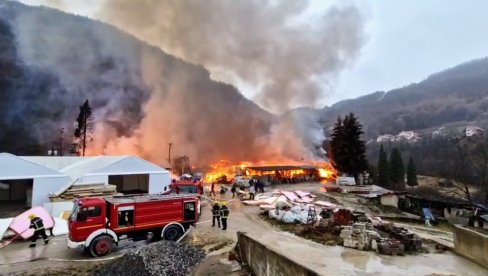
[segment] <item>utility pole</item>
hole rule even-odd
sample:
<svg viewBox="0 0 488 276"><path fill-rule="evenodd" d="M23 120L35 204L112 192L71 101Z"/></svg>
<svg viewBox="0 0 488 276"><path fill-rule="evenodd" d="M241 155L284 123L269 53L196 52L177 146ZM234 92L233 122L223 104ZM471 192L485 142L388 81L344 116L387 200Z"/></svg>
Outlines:
<svg viewBox="0 0 488 276"><path fill-rule="evenodd" d="M60 130L60 146L59 155L62 156L63 156L63 141L64 137L63 137L65 129L63 128L58 129Z"/></svg>
<svg viewBox="0 0 488 276"><path fill-rule="evenodd" d="M168 162L171 168L171 148L173 143L169 142L171 143L168 143L169 148L168 151Z"/></svg>

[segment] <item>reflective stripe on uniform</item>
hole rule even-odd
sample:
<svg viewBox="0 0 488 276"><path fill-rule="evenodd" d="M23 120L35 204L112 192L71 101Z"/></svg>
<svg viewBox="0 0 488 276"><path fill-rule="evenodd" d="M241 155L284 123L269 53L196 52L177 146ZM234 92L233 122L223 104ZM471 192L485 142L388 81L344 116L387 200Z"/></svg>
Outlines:
<svg viewBox="0 0 488 276"><path fill-rule="evenodd" d="M32 222L34 226L34 230L40 230L44 229L44 226L40 226L37 224L41 222L41 219L39 218L37 218L32 221Z"/></svg>

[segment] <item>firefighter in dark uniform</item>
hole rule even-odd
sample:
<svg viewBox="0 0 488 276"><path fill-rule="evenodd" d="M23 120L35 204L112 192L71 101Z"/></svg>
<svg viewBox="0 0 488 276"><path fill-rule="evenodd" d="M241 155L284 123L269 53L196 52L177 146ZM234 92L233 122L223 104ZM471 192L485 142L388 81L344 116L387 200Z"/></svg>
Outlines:
<svg viewBox="0 0 488 276"><path fill-rule="evenodd" d="M212 227L216 226L215 225L215 221L217 220L218 226L220 229L220 217L221 213L220 211L221 209L218 203L217 202L213 205L212 209L212 213L213 217L212 222Z"/></svg>
<svg viewBox="0 0 488 276"><path fill-rule="evenodd" d="M28 216L31 222L29 228L30 228L34 229L34 233L31 239L31 243L29 247L31 247L31 248L36 246L36 242L39 237L40 234L44 240L44 244L48 244L49 240L46 234L42 219L38 217L34 214L31 214Z"/></svg>
<svg viewBox="0 0 488 276"><path fill-rule="evenodd" d="M222 227L223 225L222 230L226 230L227 228L227 219L229 215L229 210L226 205L226 203L221 204L223 205L221 209L221 215Z"/></svg>

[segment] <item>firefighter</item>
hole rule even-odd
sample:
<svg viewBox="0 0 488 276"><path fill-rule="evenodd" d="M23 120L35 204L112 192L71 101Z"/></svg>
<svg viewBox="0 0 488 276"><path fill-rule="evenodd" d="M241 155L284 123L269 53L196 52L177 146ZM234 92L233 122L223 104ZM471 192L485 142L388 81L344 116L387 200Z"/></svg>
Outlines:
<svg viewBox="0 0 488 276"><path fill-rule="evenodd" d="M249 188L249 200L254 200L255 196L256 189L255 186L251 185Z"/></svg>
<svg viewBox="0 0 488 276"><path fill-rule="evenodd" d="M44 240L44 244L48 244L49 240L45 232L45 229L43 224L43 220L35 215L36 214L31 214L27 217L31 220L30 224L29 228L30 228L34 229L34 233L31 239L31 243L29 247L33 248L34 247L36 246L36 242L39 237L40 234Z"/></svg>
<svg viewBox="0 0 488 276"><path fill-rule="evenodd" d="M209 194L209 196L212 195L212 192L214 196L216 196L214 188L215 188L215 182L212 182L211 186L211 190Z"/></svg>
<svg viewBox="0 0 488 276"><path fill-rule="evenodd" d="M226 205L226 203L223 203L222 205L221 212L222 230L226 230L227 228L227 219L229 214L229 210Z"/></svg>
<svg viewBox="0 0 488 276"><path fill-rule="evenodd" d="M220 224L221 208L217 202L216 202L212 208L213 219L212 220L212 227L216 226L215 225L215 221L217 221L218 225L219 229L220 228Z"/></svg>

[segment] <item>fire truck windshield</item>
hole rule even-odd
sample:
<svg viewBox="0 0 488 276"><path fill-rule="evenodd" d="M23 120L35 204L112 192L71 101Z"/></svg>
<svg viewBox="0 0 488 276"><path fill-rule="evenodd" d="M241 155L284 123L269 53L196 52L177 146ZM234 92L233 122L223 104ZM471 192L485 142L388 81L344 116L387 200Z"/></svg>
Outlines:
<svg viewBox="0 0 488 276"><path fill-rule="evenodd" d="M70 220L72 221L76 221L78 213L80 209L80 204L79 206L78 202L75 202L73 206L73 208L70 216Z"/></svg>
<svg viewBox="0 0 488 276"><path fill-rule="evenodd" d="M197 186L191 186L187 185L189 186L181 185L183 186L178 186L179 192L182 193L198 193L198 191Z"/></svg>

